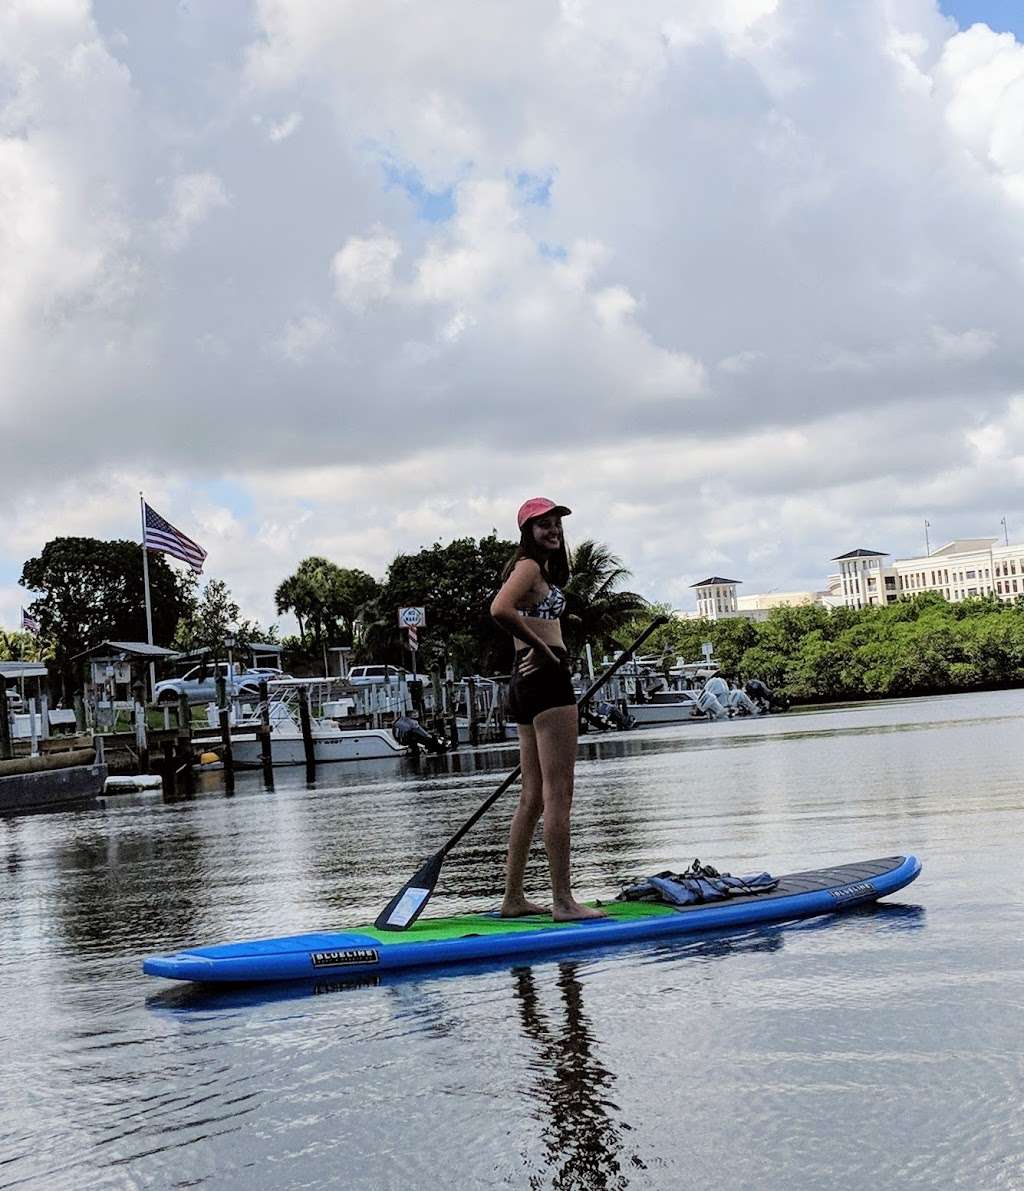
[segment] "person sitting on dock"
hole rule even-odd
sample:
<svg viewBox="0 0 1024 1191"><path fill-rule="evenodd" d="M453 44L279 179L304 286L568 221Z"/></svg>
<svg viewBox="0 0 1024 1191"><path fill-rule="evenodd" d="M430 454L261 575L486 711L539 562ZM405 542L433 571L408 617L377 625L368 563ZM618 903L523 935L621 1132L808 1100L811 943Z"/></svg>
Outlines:
<svg viewBox="0 0 1024 1191"><path fill-rule="evenodd" d="M526 501L517 512L521 541L504 570L502 586L490 607L492 618L516 640L516 654L509 692L509 706L518 726L523 790L511 824L502 915L510 918L546 912L525 897L523 885L526 863L537 824L543 814L545 847L549 864L553 902L552 917L558 922L605 916L603 912L580 904L572 896L570 876L570 822L578 728L576 701L559 620L567 604L561 588L569 578L568 558L562 531L562 519L571 509L539 496Z"/></svg>

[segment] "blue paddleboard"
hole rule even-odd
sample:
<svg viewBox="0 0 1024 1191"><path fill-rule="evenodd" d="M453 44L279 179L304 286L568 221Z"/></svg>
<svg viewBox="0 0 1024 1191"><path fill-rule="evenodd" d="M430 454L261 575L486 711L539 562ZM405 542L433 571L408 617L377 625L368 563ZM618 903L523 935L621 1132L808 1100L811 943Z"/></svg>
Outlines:
<svg viewBox="0 0 1024 1191"><path fill-rule="evenodd" d="M371 926L189 948L171 955L146 958L142 968L147 974L176 980L209 983L252 983L314 978L322 975L356 977L411 968L459 964L469 960L504 958L519 960L533 956L571 953L583 948L683 936L706 930L723 930L839 912L877 900L906 886L917 877L922 866L915 856L898 856L785 875L771 892L682 907L640 902L598 902L609 917L573 923L555 923L546 915L504 920L495 912L421 919L404 932L380 931Z"/></svg>

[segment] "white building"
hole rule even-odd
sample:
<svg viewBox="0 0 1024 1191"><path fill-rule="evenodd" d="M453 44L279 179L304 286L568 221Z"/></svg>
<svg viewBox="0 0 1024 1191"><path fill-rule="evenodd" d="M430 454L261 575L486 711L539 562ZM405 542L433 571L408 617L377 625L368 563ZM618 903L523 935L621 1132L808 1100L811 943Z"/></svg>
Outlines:
<svg viewBox="0 0 1024 1191"><path fill-rule="evenodd" d="M766 620L773 609L821 604L828 606L831 601L829 592L802 591L790 592L772 592L742 596L737 595L737 588L741 581L714 576L692 585L696 592L697 612L688 614L687 618L715 620L741 618L756 621Z"/></svg>
<svg viewBox="0 0 1024 1191"><path fill-rule="evenodd" d="M857 608L888 603L926 591L936 591L953 603L967 598L994 594L1009 603L1024 593L1024 544L999 544L997 537L952 540L928 555L888 561L890 556L882 552L862 549L851 551L834 559L840 564L840 592L844 606Z"/></svg>
<svg viewBox="0 0 1024 1191"><path fill-rule="evenodd" d="M691 585L696 592L697 604L697 618L716 620L736 617L738 613L737 587L741 581L714 576Z"/></svg>

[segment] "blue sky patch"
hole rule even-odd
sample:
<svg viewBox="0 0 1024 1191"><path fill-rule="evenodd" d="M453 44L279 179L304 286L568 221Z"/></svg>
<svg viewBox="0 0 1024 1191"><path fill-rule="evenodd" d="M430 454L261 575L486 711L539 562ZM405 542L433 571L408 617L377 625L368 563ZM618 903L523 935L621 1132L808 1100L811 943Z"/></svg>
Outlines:
<svg viewBox="0 0 1024 1191"><path fill-rule="evenodd" d="M538 251L541 256L548 259L559 261L565 261L567 258L567 250L563 245L551 244L541 240L538 244Z"/></svg>
<svg viewBox="0 0 1024 1191"><path fill-rule="evenodd" d="M1024 0L940 0L940 8L947 15L954 18L963 31L978 22L984 23L997 32L1012 32L1019 41L1024 41Z"/></svg>
<svg viewBox="0 0 1024 1191"><path fill-rule="evenodd" d="M447 221L455 214L454 184L442 190L434 191L428 189L419 170L410 165L400 163L393 156L385 155L380 162L388 188L396 187L404 191L413 202L418 217L428 222L435 223Z"/></svg>
<svg viewBox="0 0 1024 1191"><path fill-rule="evenodd" d="M551 192L554 179L553 174L539 175L522 171L513 176L513 182L520 199L529 205L550 206Z"/></svg>

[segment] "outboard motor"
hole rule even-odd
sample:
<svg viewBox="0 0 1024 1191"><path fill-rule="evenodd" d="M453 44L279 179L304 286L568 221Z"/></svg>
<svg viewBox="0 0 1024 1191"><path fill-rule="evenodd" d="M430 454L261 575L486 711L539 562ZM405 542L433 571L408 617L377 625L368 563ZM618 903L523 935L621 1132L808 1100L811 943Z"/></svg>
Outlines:
<svg viewBox="0 0 1024 1191"><path fill-rule="evenodd" d="M760 706L752 700L742 688L736 686L731 689L729 695L729 706L732 714L754 716L761 714Z"/></svg>
<svg viewBox="0 0 1024 1191"><path fill-rule="evenodd" d="M745 683L745 689L750 698L760 705L764 712L775 711L788 711L791 705L790 699L786 696L776 694L759 679L751 679Z"/></svg>
<svg viewBox="0 0 1024 1191"><path fill-rule="evenodd" d="M442 753L447 751L447 743L439 737L429 732L411 717L404 715L397 718L392 725L392 734L398 743L411 749L415 752L422 747L433 753Z"/></svg>
<svg viewBox="0 0 1024 1191"><path fill-rule="evenodd" d="M705 687L696 698L696 707L710 719L715 720L723 718L727 715L726 709L714 693Z"/></svg>

